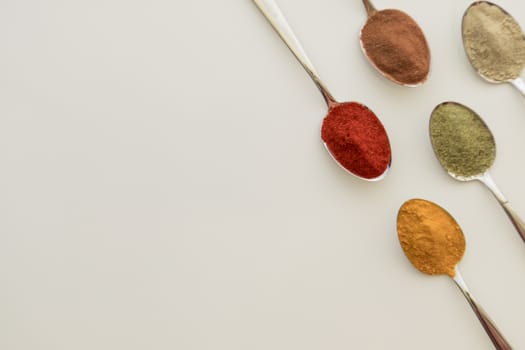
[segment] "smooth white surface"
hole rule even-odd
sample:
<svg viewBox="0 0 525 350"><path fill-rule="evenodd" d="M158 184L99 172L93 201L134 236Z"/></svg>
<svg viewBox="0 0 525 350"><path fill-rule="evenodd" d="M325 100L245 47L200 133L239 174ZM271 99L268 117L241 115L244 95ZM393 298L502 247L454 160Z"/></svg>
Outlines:
<svg viewBox="0 0 525 350"><path fill-rule="evenodd" d="M420 197L437 202L452 213L465 231L468 251L460 266L469 288L517 350L525 347L525 247L495 200L480 183L458 183L444 173L432 152L427 131L429 114L443 100L457 100L476 110L492 128L499 149L492 176L520 214L525 215L524 159L525 99L509 85L490 85L475 75L463 51L460 33L461 15L471 1L375 0L377 8L400 8L411 14L423 27L433 53L432 75L427 84L416 89L401 88L380 76L364 58L358 45L358 32L365 19L365 10L359 0L278 1L322 77L338 99L361 101L377 112L389 132L394 152L391 173L382 183L368 183L347 175L332 161L320 142L319 129L326 110L321 95L251 1L125 1L119 0L59 1L3 0L0 4L0 346L4 350L109 349L251 350L384 349L493 349L462 294L447 277L427 277L411 267L398 245L395 226L397 210L406 199ZM525 2L503 0L498 3L525 25Z"/></svg>

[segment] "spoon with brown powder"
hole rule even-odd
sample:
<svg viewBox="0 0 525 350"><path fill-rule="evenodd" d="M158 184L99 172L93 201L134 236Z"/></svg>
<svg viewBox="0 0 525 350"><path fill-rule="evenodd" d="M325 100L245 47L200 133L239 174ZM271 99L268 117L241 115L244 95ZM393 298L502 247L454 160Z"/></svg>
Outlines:
<svg viewBox="0 0 525 350"><path fill-rule="evenodd" d="M448 275L462 292L497 350L508 350L512 349L510 345L487 314L474 298L470 292L459 271L458 264L464 255L466 244L462 230L453 217L445 210L433 202L422 199L412 199L405 202L399 210L397 218L397 226L398 238L405 255L415 268L428 275Z"/></svg>
<svg viewBox="0 0 525 350"><path fill-rule="evenodd" d="M328 112L323 121L321 132L321 137L327 150L334 160L346 171L364 180L375 181L383 179L390 168L391 160L391 151L389 139L385 129L378 117L369 109L361 103L355 102L337 102L322 81L313 66L301 44L274 0L253 0L256 5L312 79L323 96L328 107Z"/></svg>
<svg viewBox="0 0 525 350"><path fill-rule="evenodd" d="M525 36L519 24L510 14L500 7L490 2L484 1L478 1L471 4L464 13L462 24L462 36L464 46L468 59L479 75L487 81L493 83L510 83L525 96L525 83L520 75L525 65Z"/></svg>
<svg viewBox="0 0 525 350"><path fill-rule="evenodd" d="M430 67L430 50L425 37L420 27L408 14L396 9L376 10L370 0L362 0L369 17L360 32L360 43L365 55L374 67L387 78L396 83L410 87L415 87L424 83L428 78Z"/></svg>

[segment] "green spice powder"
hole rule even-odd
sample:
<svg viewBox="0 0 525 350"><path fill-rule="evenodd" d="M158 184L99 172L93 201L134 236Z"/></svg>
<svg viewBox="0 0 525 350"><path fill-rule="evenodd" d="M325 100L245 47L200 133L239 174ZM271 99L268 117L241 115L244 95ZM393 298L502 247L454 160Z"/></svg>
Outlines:
<svg viewBox="0 0 525 350"><path fill-rule="evenodd" d="M494 138L487 126L479 116L467 107L453 103L443 103L435 108L431 115L430 124L430 135L433 148L438 159L443 167L449 172L455 175L463 177L470 177L482 174L491 167L494 161L496 150Z"/></svg>
<svg viewBox="0 0 525 350"><path fill-rule="evenodd" d="M473 4L466 12L463 19L463 39L466 52L472 64L482 76L497 82L512 80L518 78L525 65L525 39L518 23L507 13L496 5L486 2L479 2Z"/></svg>

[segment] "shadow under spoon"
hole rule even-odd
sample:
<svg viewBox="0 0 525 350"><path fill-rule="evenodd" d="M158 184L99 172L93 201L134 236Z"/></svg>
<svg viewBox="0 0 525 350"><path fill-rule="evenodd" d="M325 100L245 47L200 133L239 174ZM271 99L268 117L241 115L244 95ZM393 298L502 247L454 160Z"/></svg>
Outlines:
<svg viewBox="0 0 525 350"><path fill-rule="evenodd" d="M272 0L252 0L306 71L320 91L328 107L328 112L323 121L321 134L325 147L334 160L345 170L361 179L369 181L378 181L385 177L391 165L391 148L387 133L381 122L371 110L359 102L337 102L320 78L302 46L277 4Z"/></svg>

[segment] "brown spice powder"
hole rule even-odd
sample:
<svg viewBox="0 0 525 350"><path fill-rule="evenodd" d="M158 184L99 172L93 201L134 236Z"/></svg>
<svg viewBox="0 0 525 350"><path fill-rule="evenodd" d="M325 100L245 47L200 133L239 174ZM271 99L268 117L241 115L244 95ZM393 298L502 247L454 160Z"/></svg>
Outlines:
<svg viewBox="0 0 525 350"><path fill-rule="evenodd" d="M425 81L428 75L430 68L430 51L424 35L417 23L408 15L401 11L393 9L385 9L387 10L378 11L372 15L362 29L361 34L361 41L366 54L377 68L387 76L395 81L403 84L414 85Z"/></svg>

